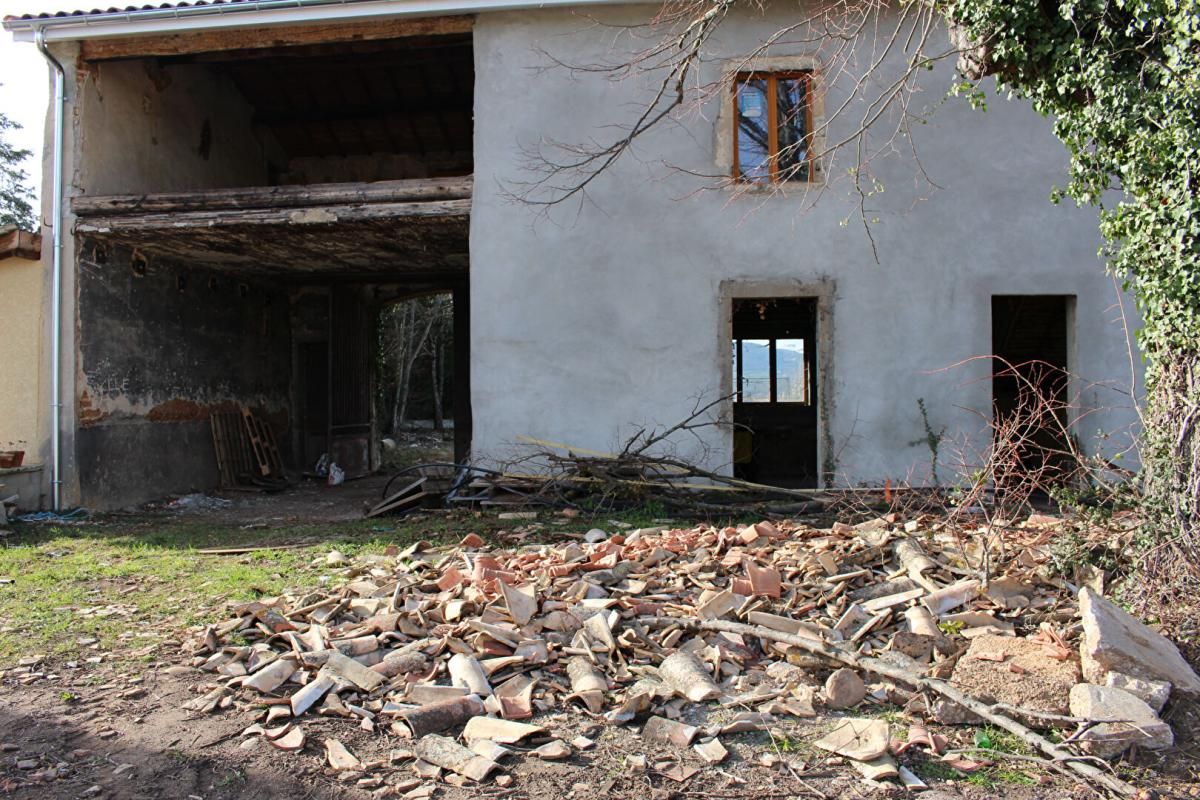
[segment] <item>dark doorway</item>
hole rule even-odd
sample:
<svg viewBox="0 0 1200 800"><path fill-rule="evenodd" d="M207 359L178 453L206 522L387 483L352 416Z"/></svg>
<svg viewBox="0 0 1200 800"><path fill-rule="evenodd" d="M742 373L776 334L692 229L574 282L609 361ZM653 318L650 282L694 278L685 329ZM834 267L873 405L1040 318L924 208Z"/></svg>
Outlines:
<svg viewBox="0 0 1200 800"><path fill-rule="evenodd" d="M1055 482L1055 476L1065 476L1070 468L1067 445L1070 329L1075 297L1062 295L1000 295L992 297L993 407L995 433L1022 442L1013 449L1021 473L1045 475L1049 483Z"/></svg>
<svg viewBox="0 0 1200 800"><path fill-rule="evenodd" d="M322 455L328 453L329 415L329 347L327 341L303 342L298 345L298 382L299 390L300 464L304 470L312 470Z"/></svg>
<svg viewBox="0 0 1200 800"><path fill-rule="evenodd" d="M816 487L819 483L818 457L817 298L747 298L733 301L732 354L734 396L734 476L761 483L789 487Z"/></svg>
<svg viewBox="0 0 1200 800"><path fill-rule="evenodd" d="M373 467L371 455L372 424L370 359L371 339L369 317L361 288L356 286L334 286L331 293L330 334L330 406L329 449L330 459L344 470L346 477L356 477L369 473Z"/></svg>

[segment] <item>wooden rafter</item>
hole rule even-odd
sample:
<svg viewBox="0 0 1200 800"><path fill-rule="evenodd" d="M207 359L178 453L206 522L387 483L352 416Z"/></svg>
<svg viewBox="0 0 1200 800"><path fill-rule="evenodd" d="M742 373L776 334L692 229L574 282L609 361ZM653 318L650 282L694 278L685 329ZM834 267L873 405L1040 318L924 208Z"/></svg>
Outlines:
<svg viewBox="0 0 1200 800"><path fill-rule="evenodd" d="M341 24L279 26L182 34L83 40L81 47L82 60L94 61L243 50L260 51L276 48L328 43L366 41L422 36L471 33L475 19L470 14L416 19L400 19Z"/></svg>

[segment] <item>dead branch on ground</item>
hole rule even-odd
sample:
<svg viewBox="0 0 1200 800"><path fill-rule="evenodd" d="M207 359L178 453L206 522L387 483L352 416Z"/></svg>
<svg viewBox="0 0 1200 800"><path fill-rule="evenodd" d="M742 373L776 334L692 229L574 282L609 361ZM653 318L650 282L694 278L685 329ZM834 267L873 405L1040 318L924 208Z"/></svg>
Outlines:
<svg viewBox="0 0 1200 800"><path fill-rule="evenodd" d="M885 663L879 659L858 656L854 653L834 648L814 639L778 631L762 626L716 620L701 620L673 617L639 617L638 622L651 628L678 625L686 629L724 632L784 643L836 663L874 673L914 688L933 692L942 696L1014 735L1046 755L1054 762L1064 765L1093 786L1119 797L1134 797L1137 790L1122 780L1054 743L1017 721L995 710L993 706L968 695L946 681L928 677Z"/></svg>

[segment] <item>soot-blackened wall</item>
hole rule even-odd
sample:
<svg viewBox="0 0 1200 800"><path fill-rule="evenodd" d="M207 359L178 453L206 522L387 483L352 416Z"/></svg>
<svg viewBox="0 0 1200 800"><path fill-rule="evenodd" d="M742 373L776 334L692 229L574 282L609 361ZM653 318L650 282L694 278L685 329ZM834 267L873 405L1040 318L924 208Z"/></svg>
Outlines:
<svg viewBox="0 0 1200 800"><path fill-rule="evenodd" d="M228 275L186 265L142 258L135 250L107 248L85 240L79 248L79 295L78 428L76 442L82 503L89 508L118 508L171 494L213 489L218 479L208 418L210 411L244 404L266 414L282 444L289 424L290 338L287 290L269 282Z"/></svg>

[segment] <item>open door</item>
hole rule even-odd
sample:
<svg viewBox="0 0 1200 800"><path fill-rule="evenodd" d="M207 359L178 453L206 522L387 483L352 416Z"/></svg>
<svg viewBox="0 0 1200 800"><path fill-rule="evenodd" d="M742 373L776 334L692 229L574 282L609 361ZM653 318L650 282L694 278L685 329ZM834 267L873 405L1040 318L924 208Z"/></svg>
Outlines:
<svg viewBox="0 0 1200 800"><path fill-rule="evenodd" d="M1071 323L1075 297L1062 295L998 295L992 297L993 411L997 429L1003 429L1024 442L1017 453L1023 473L1042 475L1041 482L1054 483L1072 474L1075 466L1069 455L1071 450L1066 439L1070 421L1067 417Z"/></svg>
<svg viewBox="0 0 1200 800"><path fill-rule="evenodd" d="M817 298L756 298L734 300L732 334L734 405L734 472L737 477L766 484L795 488L816 487L819 483L816 349L817 345Z"/></svg>

